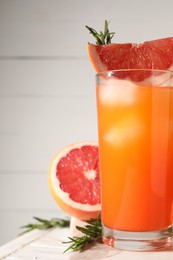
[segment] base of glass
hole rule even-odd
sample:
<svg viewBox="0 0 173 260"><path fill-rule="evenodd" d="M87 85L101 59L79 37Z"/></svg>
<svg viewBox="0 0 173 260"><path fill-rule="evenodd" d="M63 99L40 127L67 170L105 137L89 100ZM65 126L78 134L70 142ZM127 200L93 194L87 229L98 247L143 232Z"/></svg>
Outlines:
<svg viewBox="0 0 173 260"><path fill-rule="evenodd" d="M102 229L103 239L104 244L105 244L109 245L118 249L134 251L147 251L162 250L171 246L173 242L173 226L169 226L169 227L163 230L155 231L137 232L125 231L115 230L107 227L103 225Z"/></svg>

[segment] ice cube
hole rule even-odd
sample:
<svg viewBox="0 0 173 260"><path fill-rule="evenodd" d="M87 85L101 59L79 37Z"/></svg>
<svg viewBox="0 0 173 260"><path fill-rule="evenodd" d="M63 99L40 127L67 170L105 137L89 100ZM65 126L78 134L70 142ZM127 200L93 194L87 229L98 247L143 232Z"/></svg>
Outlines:
<svg viewBox="0 0 173 260"><path fill-rule="evenodd" d="M173 79L172 74L170 71L173 70L173 66L172 66L168 69L170 70L165 71L160 70L156 71L154 70L153 72L150 76L150 77L145 78L143 81L139 82L139 85L144 86L156 86L160 87L169 86L167 87L172 86Z"/></svg>
<svg viewBox="0 0 173 260"><path fill-rule="evenodd" d="M123 119L110 129L106 134L104 138L108 142L112 145L115 146L121 146L124 144L126 144L131 141L141 136L142 132L143 132L142 123L141 123L139 118L133 118L133 117L131 118Z"/></svg>
<svg viewBox="0 0 173 260"><path fill-rule="evenodd" d="M114 79L110 79L106 81L106 84L102 85L99 86L99 98L101 102L106 103L106 104L111 106L114 105L121 105L119 104L126 105L130 105L134 103L136 96L136 90L137 86L131 82L127 80Z"/></svg>

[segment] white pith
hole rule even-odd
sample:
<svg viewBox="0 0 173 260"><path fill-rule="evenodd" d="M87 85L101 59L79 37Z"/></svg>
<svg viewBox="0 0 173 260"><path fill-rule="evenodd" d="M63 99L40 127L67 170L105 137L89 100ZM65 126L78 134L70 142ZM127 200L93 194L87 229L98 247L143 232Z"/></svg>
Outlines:
<svg viewBox="0 0 173 260"><path fill-rule="evenodd" d="M94 170L91 170L84 172L85 177L89 180L94 180L96 176L96 171Z"/></svg>
<svg viewBox="0 0 173 260"><path fill-rule="evenodd" d="M68 153L71 149L75 148L79 148L85 145L99 145L95 142L86 142L75 144L67 147L58 153L58 154L54 159L52 163L51 171L50 175L51 181L52 184L53 182L53 187L54 191L60 199L68 205L77 209L78 209L91 212L92 211L100 211L101 209L101 205L99 204L94 205L86 204L82 204L74 201L70 198L68 193L63 192L59 187L60 183L57 177L56 176L56 167L60 159ZM92 172L92 170L89 172L85 174L89 174L88 179L92 179L94 176L94 169Z"/></svg>

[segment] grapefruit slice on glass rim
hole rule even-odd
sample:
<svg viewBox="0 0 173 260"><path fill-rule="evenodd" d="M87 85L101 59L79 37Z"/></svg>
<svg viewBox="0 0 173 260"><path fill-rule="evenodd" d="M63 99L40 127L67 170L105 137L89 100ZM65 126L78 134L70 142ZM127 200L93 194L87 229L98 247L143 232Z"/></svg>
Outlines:
<svg viewBox="0 0 173 260"><path fill-rule="evenodd" d="M80 142L72 144L60 150L55 156L52 160L49 169L48 178L50 190L55 200L60 207L67 213L71 216L75 217L82 220L88 220L92 218L97 218L98 214L101 210L100 197L100 183L99 168L98 147L97 143L93 142Z"/></svg>
<svg viewBox="0 0 173 260"><path fill-rule="evenodd" d="M108 27L108 23L109 22L105 21L105 25L104 32L100 32L100 34L90 27L86 26L96 39L96 44L92 44L88 43L87 48L88 55L91 63L96 72L101 72L110 70L129 69L146 69L169 70L173 70L173 37L164 38L150 41L146 41L142 43L111 43L111 40L115 33L110 33ZM134 80L138 81L142 81L146 77L150 77L149 73L144 73L143 78L142 79L140 73L138 73L139 77Z"/></svg>
<svg viewBox="0 0 173 260"><path fill-rule="evenodd" d="M147 41L142 43L137 44L131 43L126 43L122 44L114 43L104 45L88 44L87 45L88 54L91 62L94 68L97 72L109 70L124 69L162 69L164 70L169 69L169 70L173 69L173 37L165 38L151 41Z"/></svg>

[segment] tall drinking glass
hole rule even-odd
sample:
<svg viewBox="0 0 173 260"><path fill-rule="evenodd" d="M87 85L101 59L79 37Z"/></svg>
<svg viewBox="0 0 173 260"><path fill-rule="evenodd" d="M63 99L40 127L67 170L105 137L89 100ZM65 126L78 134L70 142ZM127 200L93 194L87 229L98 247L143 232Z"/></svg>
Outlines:
<svg viewBox="0 0 173 260"><path fill-rule="evenodd" d="M163 248L170 245L173 234L172 222L173 198L173 78L173 72L157 70L118 70L112 71L102 72L96 75L96 85L98 124L99 151L100 155L101 187L102 220L103 230L103 239L104 243L120 249L133 250L150 250Z"/></svg>

